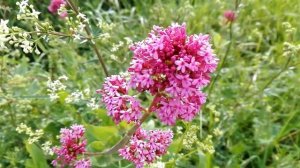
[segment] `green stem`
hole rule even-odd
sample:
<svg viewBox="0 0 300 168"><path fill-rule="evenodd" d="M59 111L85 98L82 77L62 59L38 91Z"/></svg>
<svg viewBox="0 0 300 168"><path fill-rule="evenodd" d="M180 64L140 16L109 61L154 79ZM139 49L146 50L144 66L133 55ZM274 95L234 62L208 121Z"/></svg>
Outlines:
<svg viewBox="0 0 300 168"><path fill-rule="evenodd" d="M85 152L85 155L92 156L97 156L113 154L114 153L127 144L128 144L129 141L131 137L141 125L146 119L150 116L152 107L155 105L156 101L156 100L159 95L156 95L153 99L151 104L148 109L149 110L145 110L145 112L141 119L140 119L139 123L136 123L127 133L118 143L111 148L106 150L102 152Z"/></svg>
<svg viewBox="0 0 300 168"><path fill-rule="evenodd" d="M218 68L216 73L216 77L213 79L208 92L208 97L207 95L208 99L214 87L215 83L219 77L220 75L221 70L224 66L228 56L231 48L233 35L232 26L232 22L230 22L229 29L229 43L228 45L224 56L219 67Z"/></svg>
<svg viewBox="0 0 300 168"><path fill-rule="evenodd" d="M255 95L259 95L263 93L263 92L267 87L273 83L273 81L277 79L281 74L287 70L291 61L292 57L290 56L289 56L283 68L276 74L267 82L266 83L259 91L258 93L256 92L251 94L247 96L245 96L245 99L247 99ZM234 107L236 107L240 104L237 102ZM247 93L246 91L248 91L248 89L246 89L245 94L246 93ZM248 87L250 87L249 85Z"/></svg>
<svg viewBox="0 0 300 168"><path fill-rule="evenodd" d="M282 71L280 71L269 80L261 90L262 91L263 91L277 78L285 71L288 69L288 66L291 60L291 56L290 55L284 66L281 70Z"/></svg>
<svg viewBox="0 0 300 168"><path fill-rule="evenodd" d="M93 36L90 29L89 30L89 26L86 22L85 24L85 28L84 28L90 40L90 42L94 51L96 54L101 65L104 72L107 77L109 76L109 74L104 61L102 58L102 57L97 47L93 41L90 39L93 39ZM67 0L67 2L74 12L78 15L79 13L79 11L75 4L71 1L73 0Z"/></svg>

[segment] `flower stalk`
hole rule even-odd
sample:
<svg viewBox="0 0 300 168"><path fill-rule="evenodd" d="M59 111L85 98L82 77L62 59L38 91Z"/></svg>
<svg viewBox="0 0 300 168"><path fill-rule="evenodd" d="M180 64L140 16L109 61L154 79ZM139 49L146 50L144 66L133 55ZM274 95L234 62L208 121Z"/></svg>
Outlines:
<svg viewBox="0 0 300 168"><path fill-rule="evenodd" d="M84 28L90 40L89 40L92 47L92 48L96 54L99 61L101 65L105 75L107 78L109 75L109 74L104 61L101 54L100 53L96 45L91 39L93 39L93 36L90 29L89 30L89 26L86 22ZM69 5L74 12L78 15L79 13L79 11L75 4L71 1L73 0L67 0L68 5Z"/></svg>
<svg viewBox="0 0 300 168"><path fill-rule="evenodd" d="M102 152L85 152L85 155L92 156L96 156L107 155L112 154L116 152L127 144L132 136L145 120L150 116L152 107L154 106L158 97L158 95L156 95L153 100L151 104L147 110L145 109L144 108L145 113L144 114L138 123L135 124L127 133L118 143L111 148L106 150Z"/></svg>

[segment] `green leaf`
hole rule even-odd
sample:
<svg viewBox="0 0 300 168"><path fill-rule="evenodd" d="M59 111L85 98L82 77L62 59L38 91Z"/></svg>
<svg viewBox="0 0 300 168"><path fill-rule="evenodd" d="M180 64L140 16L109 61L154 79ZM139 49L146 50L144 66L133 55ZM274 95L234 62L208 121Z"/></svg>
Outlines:
<svg viewBox="0 0 300 168"><path fill-rule="evenodd" d="M34 144L32 144L26 143L26 148L30 155L31 159L26 161L26 167L29 168L45 168L49 167L48 165L45 157L42 150Z"/></svg>
<svg viewBox="0 0 300 168"><path fill-rule="evenodd" d="M168 151L172 153L176 152L177 149L180 143L181 139L179 138L180 139L173 140L173 141L170 146L169 145Z"/></svg>
<svg viewBox="0 0 300 168"><path fill-rule="evenodd" d="M94 151L94 150L97 151L101 151L105 149L106 148L105 144L101 141L95 141L93 142L88 145L88 149L90 149Z"/></svg>
<svg viewBox="0 0 300 168"><path fill-rule="evenodd" d="M116 139L117 135L118 135L118 131L116 127L112 126L99 126L87 125L86 128L86 135L89 142L96 141L100 141L107 142L109 140Z"/></svg>

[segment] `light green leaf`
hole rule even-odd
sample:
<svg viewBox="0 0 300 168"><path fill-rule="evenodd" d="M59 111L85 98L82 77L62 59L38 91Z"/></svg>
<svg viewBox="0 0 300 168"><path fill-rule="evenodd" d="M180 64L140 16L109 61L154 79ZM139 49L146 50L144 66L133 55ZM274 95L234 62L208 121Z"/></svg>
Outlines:
<svg viewBox="0 0 300 168"><path fill-rule="evenodd" d="M32 144L26 143L26 148L30 155L31 159L32 160L27 160L26 163L26 167L29 168L45 168L49 167L48 165L45 157L42 150L34 144Z"/></svg>

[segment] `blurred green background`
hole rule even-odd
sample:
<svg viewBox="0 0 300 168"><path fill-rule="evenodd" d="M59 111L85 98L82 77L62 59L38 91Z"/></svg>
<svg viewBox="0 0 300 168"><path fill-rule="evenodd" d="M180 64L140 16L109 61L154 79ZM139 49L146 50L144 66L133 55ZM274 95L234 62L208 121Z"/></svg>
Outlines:
<svg viewBox="0 0 300 168"><path fill-rule="evenodd" d="M88 17L93 34L98 34L103 31L96 26L100 20L114 24L114 28L108 33L112 36L107 40L96 39L96 44L107 65L110 74L116 74L127 70L132 54L126 44L127 37L135 42L145 38L155 24L165 27L174 22L186 23L188 34L201 33L210 34L214 50L221 63L226 55L226 60L212 89L205 88L205 92L209 93L208 102L202 109L200 115L190 123L179 122L171 129L175 132L174 142L167 153L160 161L168 167L208 168L213 167L227 168L244 167L267 167L290 168L300 167L300 90L299 53L300 25L300 0L186 0L123 0L95 0L81 1L74 1ZM8 53L0 53L1 72L0 77L0 167L48 167L54 157L42 153L41 144L28 144L26 135L17 133L15 128L23 122L34 130L41 129L45 132L40 142L50 141L57 146L60 128L67 127L75 123L84 124L87 129L87 135L90 151L100 151L111 146L119 140L129 126L125 124L115 126L102 107L96 111L88 107L85 101L67 105L64 100L72 91L90 88L92 97L100 98L94 91L100 88L105 76L89 43L81 44L65 38L57 38L47 42L41 39L36 40L42 55L25 54L20 50L12 47ZM16 0L0 0L0 19L9 20L9 26L19 26L28 31L33 31L31 23L18 21L16 17L17 13ZM65 21L49 13L47 7L50 2L45 0L29 0L41 13L40 20L46 20L58 31L64 31ZM70 78L65 83L69 89L60 93L60 100L53 102L49 100L46 83L49 77L55 79L62 75ZM93 167L134 167L128 162L115 155L93 158ZM191 130L191 126L198 127L194 133L198 141L214 147L215 152L211 154L193 142L192 149L185 148L183 142ZM234 10L238 18L230 26L222 16L225 10ZM145 128L168 128L159 123L153 114L153 119L145 123ZM151 98L143 94L139 96L146 104ZM117 51L110 50L121 42L125 43ZM213 135L211 143L204 141L208 135ZM221 134L213 133L217 128L221 130Z"/></svg>

